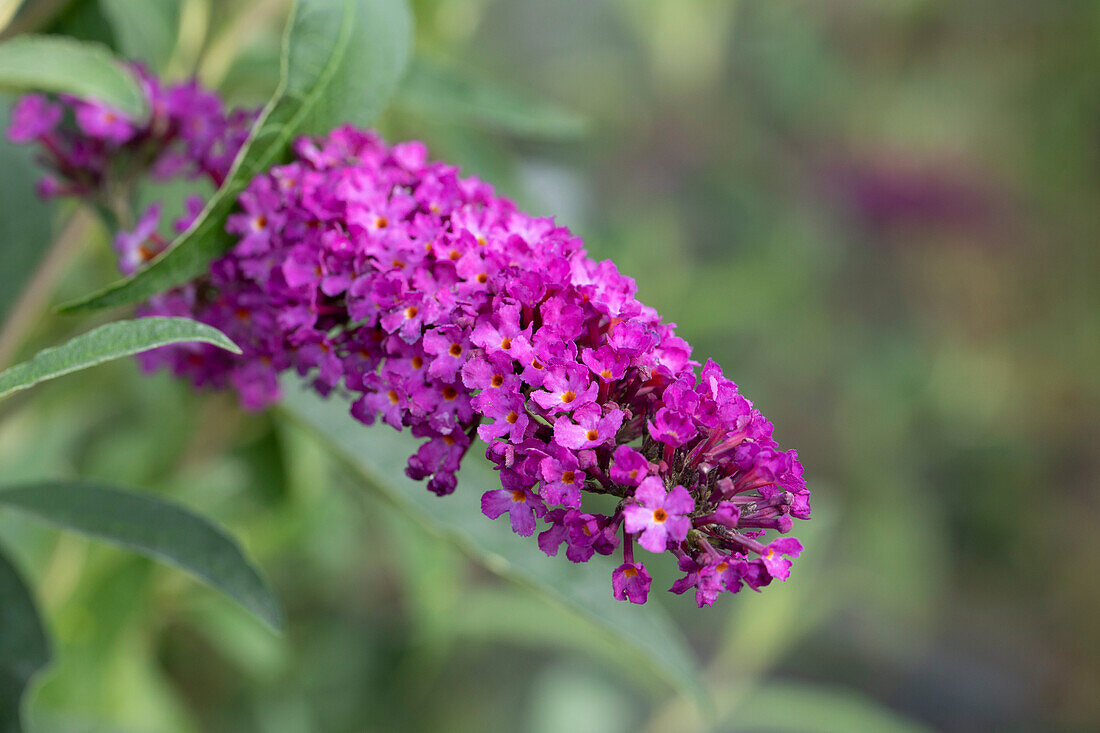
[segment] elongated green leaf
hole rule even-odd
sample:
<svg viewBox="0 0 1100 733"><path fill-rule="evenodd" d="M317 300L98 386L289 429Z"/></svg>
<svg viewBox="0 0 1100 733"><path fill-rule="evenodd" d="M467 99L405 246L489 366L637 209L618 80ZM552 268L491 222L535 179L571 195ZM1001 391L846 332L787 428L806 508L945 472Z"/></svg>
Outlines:
<svg viewBox="0 0 1100 733"><path fill-rule="evenodd" d="M0 733L17 733L21 730L20 715L22 697L32 678L51 662L51 648L31 593L15 568L0 548Z"/></svg>
<svg viewBox="0 0 1100 733"><path fill-rule="evenodd" d="M98 5L110 23L119 51L129 59L141 61L154 71L160 71L168 61L175 47L179 31L181 0L99 0Z"/></svg>
<svg viewBox="0 0 1100 733"><path fill-rule="evenodd" d="M401 78L408 56L412 22L405 0L299 0L288 25L283 54L283 72L280 86L255 125L228 178L190 228L174 241L170 248L133 277L113 285L89 297L63 306L62 312L74 312L136 302L203 274L211 261L229 249L235 241L223 228L239 194L258 173L283 160L295 135L322 134L343 123L367 125L381 112Z"/></svg>
<svg viewBox="0 0 1100 733"><path fill-rule="evenodd" d="M33 152L29 146L12 144L4 136L0 138L0 244L0 325L5 321L9 310L19 297L27 280L45 255L51 236L53 207L35 194L34 181L40 173L32 161ZM9 118L10 100L0 97L0 126L6 125Z"/></svg>
<svg viewBox="0 0 1100 733"><path fill-rule="evenodd" d="M585 568L541 553L534 541L514 535L506 521L492 522L481 513L480 499L483 492L500 486L498 475L477 455L468 455L461 470L459 491L449 497L437 497L404 475L405 462L419 442L407 434L383 428L367 429L348 415L348 406L337 399L327 401L301 388L300 383L288 379L282 407L290 417L308 427L366 478L369 485L434 533L445 537L489 570L539 591L542 595L573 610L592 623L661 678L698 701L703 691L692 655L678 629L656 602L638 606L613 599L610 584L610 567L600 573L598 561Z"/></svg>
<svg viewBox="0 0 1100 733"><path fill-rule="evenodd" d="M182 569L232 598L277 630L283 626L283 615L279 604L259 573L246 557L234 539L217 525L181 505L153 496L132 493L87 482L47 481L0 488L0 506L19 511L56 525L104 540Z"/></svg>
<svg viewBox="0 0 1100 733"><path fill-rule="evenodd" d="M145 98L135 76L116 61L107 48L98 44L80 41L60 36L19 36L0 43L0 89L19 91L45 91L67 93L98 100L136 118L142 118L148 113Z"/></svg>
<svg viewBox="0 0 1100 733"><path fill-rule="evenodd" d="M412 64L395 100L395 104L416 115L444 120L451 124L455 123L482 126L521 136L536 138L573 138L584 134L588 126L585 118L576 113L518 90L514 90L443 67L421 61Z"/></svg>
<svg viewBox="0 0 1100 733"><path fill-rule="evenodd" d="M76 337L60 346L43 350L29 360L0 373L0 399L14 392L28 388L40 382L97 365L107 361L166 345L187 342L199 342L211 344L235 353L240 353L239 349L229 338L213 327L185 318L152 317L110 323Z"/></svg>

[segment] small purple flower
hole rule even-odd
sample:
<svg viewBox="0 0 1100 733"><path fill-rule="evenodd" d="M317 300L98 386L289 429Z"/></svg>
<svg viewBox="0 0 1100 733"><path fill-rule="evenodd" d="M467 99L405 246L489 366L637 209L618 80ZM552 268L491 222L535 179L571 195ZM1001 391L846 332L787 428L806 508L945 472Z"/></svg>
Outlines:
<svg viewBox="0 0 1100 733"><path fill-rule="evenodd" d="M576 450L595 448L613 440L623 420L622 410L614 409L604 416L597 404L591 403L576 410L571 414L575 423L563 417L557 419L554 425L554 441L564 448Z"/></svg>
<svg viewBox="0 0 1100 733"><path fill-rule="evenodd" d="M770 575L777 580L785 580L789 577L791 561L782 556L797 558L800 554L804 546L795 538L781 538L774 541L767 546L761 556L764 565Z"/></svg>
<svg viewBox="0 0 1100 733"><path fill-rule="evenodd" d="M461 330L455 326L444 326L429 331L423 336L424 352L433 358L430 363L428 374L431 378L453 381L469 356L470 343Z"/></svg>
<svg viewBox="0 0 1100 733"><path fill-rule="evenodd" d="M136 129L126 114L101 103L81 101L77 103L75 115L77 124L84 134L94 139L100 139L118 145L125 143L135 135Z"/></svg>
<svg viewBox="0 0 1100 733"><path fill-rule="evenodd" d="M663 482L659 477L651 476L641 482L634 495L637 503L626 506L623 511L626 531L632 533L642 532L638 544L652 552L659 553L666 551L669 540L680 542L686 539L692 523L688 515L696 508L694 502L684 486L676 486L666 494Z"/></svg>
<svg viewBox="0 0 1100 733"><path fill-rule="evenodd" d="M583 513L576 509L566 509L561 508L548 511L545 518L551 526L539 535L538 542L540 548L549 556L556 556L563 541L567 543L566 557L572 562L577 563L587 562L600 548L602 533L600 523L601 516Z"/></svg>
<svg viewBox="0 0 1100 733"><path fill-rule="evenodd" d="M536 525L536 516L541 517L546 511L543 502L527 488L502 489L488 491L483 495L481 503L483 513L491 519L496 519L505 512L509 513L512 528L515 533L524 536L530 536L534 532Z"/></svg>
<svg viewBox="0 0 1100 733"><path fill-rule="evenodd" d="M643 563L632 562L623 564L614 570L612 575L613 595L618 600L628 600L632 603L642 604L646 602L651 585L651 578Z"/></svg>
<svg viewBox="0 0 1100 733"><path fill-rule="evenodd" d="M586 473L580 469L580 464L573 452L558 448L539 463L539 476L542 482L539 495L550 505L562 505L573 508L581 508L581 489L584 484Z"/></svg>
<svg viewBox="0 0 1100 733"><path fill-rule="evenodd" d="M550 368L541 385L543 389L532 393L533 400L547 412L571 411L593 402L597 392L597 385L589 380L587 368L575 363L568 363Z"/></svg>
<svg viewBox="0 0 1100 733"><path fill-rule="evenodd" d="M484 423L478 427L478 435L482 440L489 442L506 436L511 443L519 443L523 441L530 424L530 419L525 409L523 397L519 391L496 390L483 394L477 398L478 408L481 414L492 422Z"/></svg>
<svg viewBox="0 0 1100 733"><path fill-rule="evenodd" d="M121 272L128 275L132 274L142 265L157 255L162 247L151 242L151 238L156 234L159 224L162 206L159 201L150 205L140 217L136 227L132 232L119 231L115 236L113 246L118 254L118 265Z"/></svg>
<svg viewBox="0 0 1100 733"><path fill-rule="evenodd" d="M656 440L673 447L678 447L695 437L697 431L692 420L688 415L662 407L657 412L654 420L648 422L649 433Z"/></svg>
<svg viewBox="0 0 1100 733"><path fill-rule="evenodd" d="M613 481L626 486L637 486L647 475L649 471L649 461L640 453L624 444L616 448L612 456L611 469L611 477Z"/></svg>
<svg viewBox="0 0 1100 733"><path fill-rule="evenodd" d="M28 94L20 98L13 106L11 113L11 120L7 133L9 140L16 143L25 143L39 138L50 133L56 128L62 117L62 109L59 105L49 102L45 97L35 94Z"/></svg>
<svg viewBox="0 0 1100 733"><path fill-rule="evenodd" d="M609 346L603 346L598 349L585 349L581 355L581 360L597 378L604 382L614 382L622 379L630 365L630 361L628 357Z"/></svg>

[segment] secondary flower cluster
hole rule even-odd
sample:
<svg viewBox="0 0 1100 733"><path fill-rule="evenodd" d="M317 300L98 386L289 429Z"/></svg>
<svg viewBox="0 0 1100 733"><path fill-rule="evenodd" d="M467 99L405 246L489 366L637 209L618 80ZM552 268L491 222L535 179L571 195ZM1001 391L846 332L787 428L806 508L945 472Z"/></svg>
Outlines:
<svg viewBox="0 0 1100 733"><path fill-rule="evenodd" d="M456 472L476 436L485 442L502 484L482 497L482 511L493 520L507 513L514 532L531 537L543 522L537 545L551 557L561 551L574 563L623 551L612 578L614 597L643 604L651 587L651 575L635 555L634 542L650 553L672 553L684 575L670 589L679 594L693 588L699 606L712 604L718 595L785 579L802 546L793 538L764 539L768 530L787 533L794 518L809 518L809 496L795 452L778 450L770 424L711 360L700 368L672 326L635 298L635 283L609 263L590 260L578 238L549 219L530 217L476 178L462 178L455 167L428 160L426 148L416 142L388 146L371 132L344 127L319 140L298 140L295 161L257 177L239 199L241 209L226 226L240 241L202 281L154 298L141 309L145 315L189 315L227 332L245 351L240 358L201 345L164 348L143 357L148 368L164 365L198 385L236 388L245 407L257 409L279 398L278 374L293 368L323 394L338 390L352 394L352 416L367 425L379 420L424 440L408 462L407 474L441 496L456 490Z"/></svg>
<svg viewBox="0 0 1100 733"><path fill-rule="evenodd" d="M146 175L160 181L176 178L204 178L217 187L223 183L257 113L253 110L237 110L227 113L217 95L200 87L195 80L166 87L136 64L132 69L143 90L150 113L147 120L138 120L98 101L63 95L55 100L36 94L22 96L13 107L8 138L17 143L35 142L40 146L42 163L52 172L39 181L38 192L47 197L66 195L86 198L116 214L129 203L124 200L126 190ZM119 232L114 242L122 272L129 275L168 246L158 231L162 206L158 201L141 213L132 232ZM202 198L195 196L187 201L188 215L177 224L178 231L185 228L201 208Z"/></svg>

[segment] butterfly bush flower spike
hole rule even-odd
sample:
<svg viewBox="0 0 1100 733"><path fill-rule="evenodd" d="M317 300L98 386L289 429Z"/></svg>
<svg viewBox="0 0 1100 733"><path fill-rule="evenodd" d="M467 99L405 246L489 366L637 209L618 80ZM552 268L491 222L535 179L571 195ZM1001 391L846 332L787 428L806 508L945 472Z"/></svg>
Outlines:
<svg viewBox="0 0 1100 733"><path fill-rule="evenodd" d="M477 438L500 476L500 486L484 492L480 507L490 520L507 516L515 533L535 538L544 553L581 564L598 555L622 554L610 577L614 597L637 604L647 601L653 578L633 550L670 556L682 574L670 590L693 593L700 607L747 586L755 591L788 576L802 545L786 535L796 519L809 519L809 496L796 453L778 448L772 426L712 360L700 365L674 327L635 297L636 285L610 262L590 259L578 237L555 221L526 214L483 182L429 156L421 142L387 145L372 131L343 127L324 137L297 140L292 160L253 179L226 227L238 243L197 282L155 297L140 308L143 315L186 315L221 329L243 348L242 357L201 345L166 347L139 357L147 369L164 367L200 386L235 389L246 409L259 409L279 399L279 374L293 370L321 395L346 395L354 418L367 425L380 421L421 441L405 472L441 497L457 490L459 469ZM199 176L220 184L243 140L252 112L224 113L216 98L191 83L168 88L143 75L154 118L142 127L72 101L29 97L18 104L9 136L38 143L54 173L55 191L96 197L117 153L144 150L154 176ZM163 249L156 208L145 211L135 230L116 239L121 268L129 273ZM60 107L76 111L76 126L61 119ZM191 202L184 227L202 203Z"/></svg>

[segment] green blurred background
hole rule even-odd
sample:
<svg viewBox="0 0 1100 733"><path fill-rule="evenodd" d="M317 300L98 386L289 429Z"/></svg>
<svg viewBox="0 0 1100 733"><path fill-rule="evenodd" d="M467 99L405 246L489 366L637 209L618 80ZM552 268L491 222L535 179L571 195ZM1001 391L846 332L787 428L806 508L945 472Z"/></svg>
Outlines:
<svg viewBox="0 0 1100 733"><path fill-rule="evenodd" d="M700 358L714 357L773 421L781 444L798 448L814 493L815 519L800 529L808 548L788 582L698 611L690 599L654 592L689 638L717 697L709 717L624 663L589 624L494 576L380 501L308 435L276 414L244 415L228 395L197 394L163 375L143 378L129 361L60 380L0 405L0 470L5 480L70 474L163 491L218 518L237 532L271 578L291 617L286 638L275 637L230 603L171 570L0 514L0 534L27 570L59 646L58 661L32 696L32 731L624 731L1095 730L1100 724L1100 501L1100 382L1100 4L1083 0L741 0L422 0L415 3L418 57L501 83L580 114L588 123L580 134L517 133L455 119L429 102L395 107L380 124L389 139L417 137L537 213L556 216L638 282L641 298L677 324ZM99 39L144 55L177 79L195 70L235 103L261 103L274 86L285 1L148 0L149 14L182 11L164 39L140 17L124 32L108 1L29 2L13 26ZM112 280L108 233L86 217L68 229L68 254L14 349L19 356L88 328L92 321L55 316L47 307ZM4 191L29 191L31 171L7 168ZM52 212L59 230L72 212L64 205Z"/></svg>

